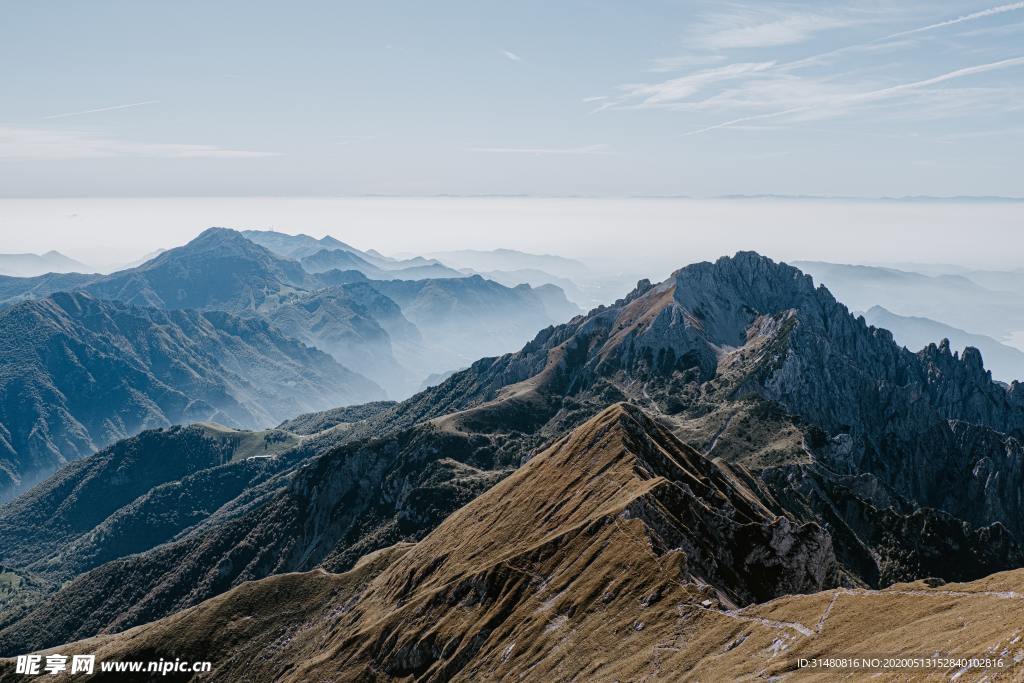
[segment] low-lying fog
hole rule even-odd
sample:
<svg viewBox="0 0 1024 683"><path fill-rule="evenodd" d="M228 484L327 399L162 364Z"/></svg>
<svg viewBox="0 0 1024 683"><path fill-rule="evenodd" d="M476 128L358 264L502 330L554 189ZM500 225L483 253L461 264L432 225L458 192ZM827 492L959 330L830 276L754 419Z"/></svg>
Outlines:
<svg viewBox="0 0 1024 683"><path fill-rule="evenodd" d="M948 263L975 268L1018 268L1024 248L1024 201L881 201L857 200L614 198L362 198L119 198L0 199L0 252L43 252L54 249L102 270L133 261L155 250L183 243L207 227L270 228L320 237L328 233L361 249L373 248L384 253L423 253L454 249L490 249L501 247L580 258L600 271L637 273L659 279L681 265L749 248L782 260L818 260L842 263Z"/></svg>

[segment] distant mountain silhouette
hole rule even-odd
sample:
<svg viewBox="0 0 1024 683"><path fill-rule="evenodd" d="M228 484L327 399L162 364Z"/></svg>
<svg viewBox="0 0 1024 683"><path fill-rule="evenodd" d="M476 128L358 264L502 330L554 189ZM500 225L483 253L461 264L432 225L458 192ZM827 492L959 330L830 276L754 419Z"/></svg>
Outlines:
<svg viewBox="0 0 1024 683"><path fill-rule="evenodd" d="M89 267L56 251L50 251L40 255L28 253L18 254L0 254L0 275L20 277L32 277L52 273L83 273L91 271Z"/></svg>
<svg viewBox="0 0 1024 683"><path fill-rule="evenodd" d="M407 265L397 268L382 268L367 261L353 252L337 249L324 249L301 259L300 263L307 272L316 274L334 269L341 270L357 270L371 279L380 280L389 280L393 279L412 280L438 278L465 277L463 273L446 267L438 263L430 263L415 265Z"/></svg>
<svg viewBox="0 0 1024 683"><path fill-rule="evenodd" d="M341 250L362 258L363 252L330 236L318 239L302 234L294 235L282 232L255 230L244 230L240 233L251 241L264 247L278 255L295 260L299 260L325 250Z"/></svg>
<svg viewBox="0 0 1024 683"><path fill-rule="evenodd" d="M580 310L568 301L561 290L550 286L536 290L526 285L510 288L478 276L460 278L407 281L398 280L373 282L372 287L397 303L406 318L416 325L429 345L431 354L442 354L444 368L435 363L429 372L440 372L467 364L478 356L505 352L518 339L521 344L523 330L536 329L571 317ZM420 363L409 361L420 368Z"/></svg>
<svg viewBox="0 0 1024 683"><path fill-rule="evenodd" d="M974 281L966 274L946 274L928 275L890 268L801 261L793 264L826 286L841 300L855 310L867 310L877 304L900 315L924 317L945 322L958 328L999 338L1024 330L1024 309L1020 305L1020 293L987 288ZM1001 279L990 280L998 283Z"/></svg>
<svg viewBox="0 0 1024 683"><path fill-rule="evenodd" d="M425 342L418 328L405 318L399 306L368 283L354 283L320 290L284 301L264 314L266 319L287 335L329 353L345 366L356 368L382 385L391 396L408 396L417 388L419 373L403 365L396 357L396 348L417 350L425 348Z"/></svg>
<svg viewBox="0 0 1024 683"><path fill-rule="evenodd" d="M520 284L528 284L534 288L549 284L554 285L561 289L569 300L581 306L585 306L590 303L588 296L581 291L580 286L570 279L556 276L538 269L499 270L477 271L470 269L466 269L466 274L477 274L485 278L510 287Z"/></svg>
<svg viewBox="0 0 1024 683"><path fill-rule="evenodd" d="M510 287L523 283L536 287L546 284L552 284L562 289L570 300L585 309L612 302L639 279L640 275L602 273L593 271L585 264L578 260L547 254L534 254L508 249L485 250L460 250L436 252L430 255L468 274L477 274Z"/></svg>
<svg viewBox="0 0 1024 683"><path fill-rule="evenodd" d="M352 264L361 263L366 264L378 270L364 273L374 279L385 279L371 274L383 271L405 271L405 275L396 279L420 279L430 277L456 277L459 273L448 268L436 260L417 257L406 259L397 259L384 256L373 250L363 251L355 248L330 236L318 239L303 234L293 235L271 231L246 230L241 233L254 242L269 249L278 255L306 262L313 269L323 269L324 264L317 261L334 258L343 258L333 252L342 251L359 259ZM357 271L362 267L355 267Z"/></svg>
<svg viewBox="0 0 1024 683"><path fill-rule="evenodd" d="M458 250L435 252L427 255L457 268L468 268L478 272L491 271L540 270L556 276L570 279L585 278L591 275L587 266L579 261L559 256L544 254L534 254L503 248L491 250Z"/></svg>

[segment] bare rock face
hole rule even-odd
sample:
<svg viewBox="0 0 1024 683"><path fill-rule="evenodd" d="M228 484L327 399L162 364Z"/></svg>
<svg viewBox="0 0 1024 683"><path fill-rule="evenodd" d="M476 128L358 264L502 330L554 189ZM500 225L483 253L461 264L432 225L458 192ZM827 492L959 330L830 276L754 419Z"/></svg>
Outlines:
<svg viewBox="0 0 1024 683"><path fill-rule="evenodd" d="M980 560L959 565L960 578L976 578L978 570L1015 566L1024 537L1016 485L1024 471L1019 456L1024 416L1020 386L993 383L976 350L969 349L959 358L943 343L915 354L898 346L886 330L870 327L796 269L748 252L731 258L684 268L660 285L643 284L614 306L596 310L578 324L555 329L534 341L547 349L545 370L532 381L535 396L570 395L547 403L549 415L565 415L570 405L583 411L591 396L614 393L677 416L685 435L689 421L712 412L743 413L723 407L737 400L766 401L779 406L803 435L787 458L798 461L806 452L819 461L812 475L830 480L829 488L862 501L855 507L876 506L908 514L921 507L933 508L980 530L997 523L1010 533L1000 550L968 553ZM539 354L529 347L519 355L476 370L478 379ZM903 569L894 573L876 563L861 578L888 576L911 578ZM852 533L849 553L872 555L861 536ZM914 566L907 549L895 565ZM765 482L781 481L767 470L758 470ZM780 503L806 507L781 494ZM846 487L860 475L860 490ZM977 535L966 530L965 543ZM874 514L878 525L890 523ZM896 527L913 533L902 521ZM979 549L977 539L966 546ZM870 494L862 485L871 480Z"/></svg>
<svg viewBox="0 0 1024 683"><path fill-rule="evenodd" d="M655 547L681 549L686 557L690 574L717 587L734 602L744 604L782 594L813 591L837 583L838 577L829 535L816 524L795 525L785 516L777 516L761 503L756 493L740 483L740 477L723 463L714 463L678 441L665 427L661 426L637 408L618 403L576 430L570 438L595 427L595 423L613 421L609 428L613 434L602 439L623 439L622 452L636 459L635 470L643 478L662 477L666 484L651 487L648 494L633 501L625 510L625 517L642 519ZM585 442L573 446L591 450L592 445Z"/></svg>

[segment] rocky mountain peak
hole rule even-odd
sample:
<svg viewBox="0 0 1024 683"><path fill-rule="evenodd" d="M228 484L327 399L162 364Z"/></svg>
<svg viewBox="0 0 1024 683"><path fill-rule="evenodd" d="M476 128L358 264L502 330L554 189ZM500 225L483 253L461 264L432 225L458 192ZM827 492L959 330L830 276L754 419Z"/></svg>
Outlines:
<svg viewBox="0 0 1024 683"><path fill-rule="evenodd" d="M230 228L212 227L205 230L192 240L181 247L164 252L153 261L162 260L174 255L179 257L183 255L193 256L212 252L220 256L234 255L262 259L275 259L274 255L267 249L246 238L242 233Z"/></svg>
<svg viewBox="0 0 1024 683"><path fill-rule="evenodd" d="M830 313L837 303L824 287L815 288L811 277L784 263L778 263L755 252L741 252L731 257L723 257L713 262L696 263L676 271L672 277L675 287L674 298L687 312L703 322L702 327L711 342L719 345L740 346L745 343L747 329L759 315L776 315L787 310L796 309L804 316L819 318Z"/></svg>
<svg viewBox="0 0 1024 683"><path fill-rule="evenodd" d="M232 312L257 309L266 301L286 292L308 289L310 277L296 261L277 256L267 249L247 239L243 234L231 229L214 227L206 230L185 245L166 251L139 267L117 272L87 285L87 290L101 298L124 301L134 304L170 309L226 310Z"/></svg>

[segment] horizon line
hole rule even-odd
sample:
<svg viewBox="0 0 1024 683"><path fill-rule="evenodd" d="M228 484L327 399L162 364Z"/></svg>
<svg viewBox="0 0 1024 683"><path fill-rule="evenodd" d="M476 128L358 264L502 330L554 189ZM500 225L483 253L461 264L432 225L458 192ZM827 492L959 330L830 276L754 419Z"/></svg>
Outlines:
<svg viewBox="0 0 1024 683"><path fill-rule="evenodd" d="M661 193L612 194L550 194L528 193L483 193L467 194L445 193L422 194L378 193L353 193L349 194L252 194L232 195L228 194L134 195L36 195L0 196L0 200L59 200L74 199L78 200L101 199L137 200L176 199L411 199L586 199L590 200L611 199L681 199L697 201L738 200L854 201L905 202L924 201L947 202L1024 202L1024 196L959 194L953 195L815 195L772 193L735 193L716 195L696 195Z"/></svg>

